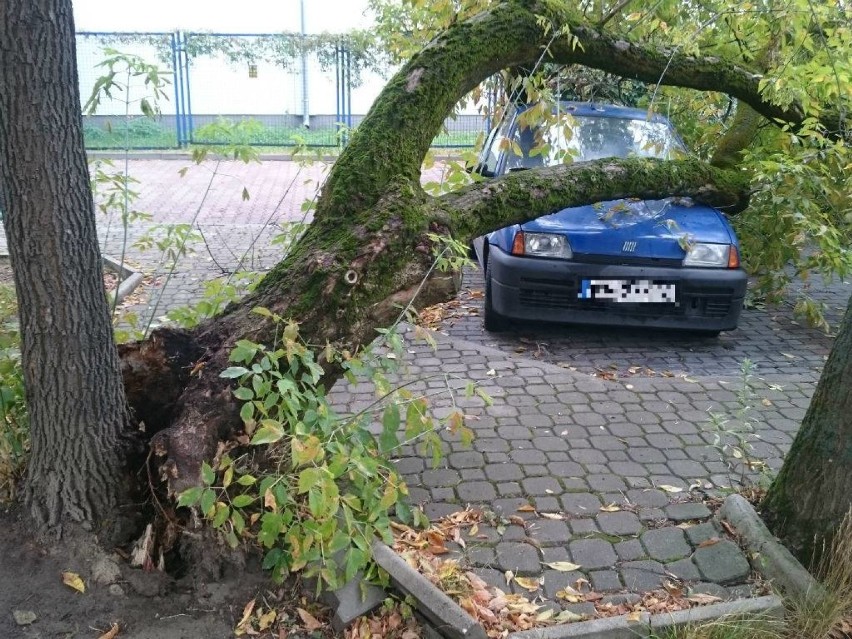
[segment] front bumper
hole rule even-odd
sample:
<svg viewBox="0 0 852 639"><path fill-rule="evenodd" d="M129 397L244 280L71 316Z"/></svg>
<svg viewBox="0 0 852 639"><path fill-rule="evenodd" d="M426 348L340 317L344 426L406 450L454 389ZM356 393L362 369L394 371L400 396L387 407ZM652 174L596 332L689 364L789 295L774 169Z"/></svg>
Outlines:
<svg viewBox="0 0 852 639"><path fill-rule="evenodd" d="M610 325L622 325L714 331L735 329L742 309L748 278L742 269L721 269L598 264L563 260L512 256L492 245L490 249L491 287L491 301L494 312L511 319L521 320ZM580 298L581 282L589 279L647 280L676 285L676 303L627 303Z"/></svg>

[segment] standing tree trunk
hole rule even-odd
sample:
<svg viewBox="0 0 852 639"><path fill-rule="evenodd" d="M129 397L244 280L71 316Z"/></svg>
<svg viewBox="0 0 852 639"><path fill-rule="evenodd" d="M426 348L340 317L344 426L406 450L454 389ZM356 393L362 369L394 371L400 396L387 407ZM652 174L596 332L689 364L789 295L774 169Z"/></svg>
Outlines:
<svg viewBox="0 0 852 639"><path fill-rule="evenodd" d="M130 423L105 293L83 136L76 64L74 29L71 0L3 0L0 4L0 191L5 208L4 221L19 303L24 371L31 432L31 457L28 471L27 500L37 521L52 527L69 520L93 529L105 518L114 518L116 505L128 502L129 477L127 471Z"/></svg>
<svg viewBox="0 0 852 639"><path fill-rule="evenodd" d="M772 529L806 565L820 558L824 542L829 545L833 535L852 506L852 301L851 299L836 340L823 371L803 422L787 456L763 503L764 513Z"/></svg>

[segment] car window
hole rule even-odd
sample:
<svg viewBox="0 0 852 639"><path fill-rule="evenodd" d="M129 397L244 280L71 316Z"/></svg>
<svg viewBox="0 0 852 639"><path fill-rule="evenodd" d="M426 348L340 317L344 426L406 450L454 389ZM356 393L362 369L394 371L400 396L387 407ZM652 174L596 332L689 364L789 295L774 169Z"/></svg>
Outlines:
<svg viewBox="0 0 852 639"><path fill-rule="evenodd" d="M499 126L493 130L486 141L479 159L479 168L492 174L496 174L501 151L506 146L505 141L512 125L512 117L505 117Z"/></svg>
<svg viewBox="0 0 852 639"><path fill-rule="evenodd" d="M573 161L585 161L608 157L653 157L667 159L682 154L684 150L668 124L661 122L652 122L642 119L565 115L556 122L535 126L518 125L512 132L511 144L504 145L507 150L506 170L515 170L545 166L551 166Z"/></svg>

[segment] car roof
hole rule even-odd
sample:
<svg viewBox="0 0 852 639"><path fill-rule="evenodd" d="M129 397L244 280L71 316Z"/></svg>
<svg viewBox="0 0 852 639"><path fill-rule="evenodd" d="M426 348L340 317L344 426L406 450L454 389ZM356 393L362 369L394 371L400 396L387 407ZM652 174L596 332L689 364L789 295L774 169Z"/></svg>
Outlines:
<svg viewBox="0 0 852 639"><path fill-rule="evenodd" d="M586 102L560 101L554 104L554 111L558 108L566 111L576 116L587 116L648 120L648 112L642 109L606 104ZM667 118L655 113L649 120L656 122L668 122ZM532 104L520 104L515 106L519 114L535 105Z"/></svg>

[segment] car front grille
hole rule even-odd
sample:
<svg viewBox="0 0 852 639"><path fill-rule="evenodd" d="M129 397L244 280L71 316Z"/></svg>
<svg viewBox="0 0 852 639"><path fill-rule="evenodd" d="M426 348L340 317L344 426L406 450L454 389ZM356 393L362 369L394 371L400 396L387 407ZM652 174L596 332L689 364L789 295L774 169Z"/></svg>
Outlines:
<svg viewBox="0 0 852 639"><path fill-rule="evenodd" d="M730 313L734 293L733 289L716 287L694 292L681 289L678 295L678 303L621 303L602 300L579 299L579 280L556 280L544 278L522 278L520 282L519 301L522 306L534 308L584 311L604 311L610 314L626 316L692 316L719 319L726 317Z"/></svg>

